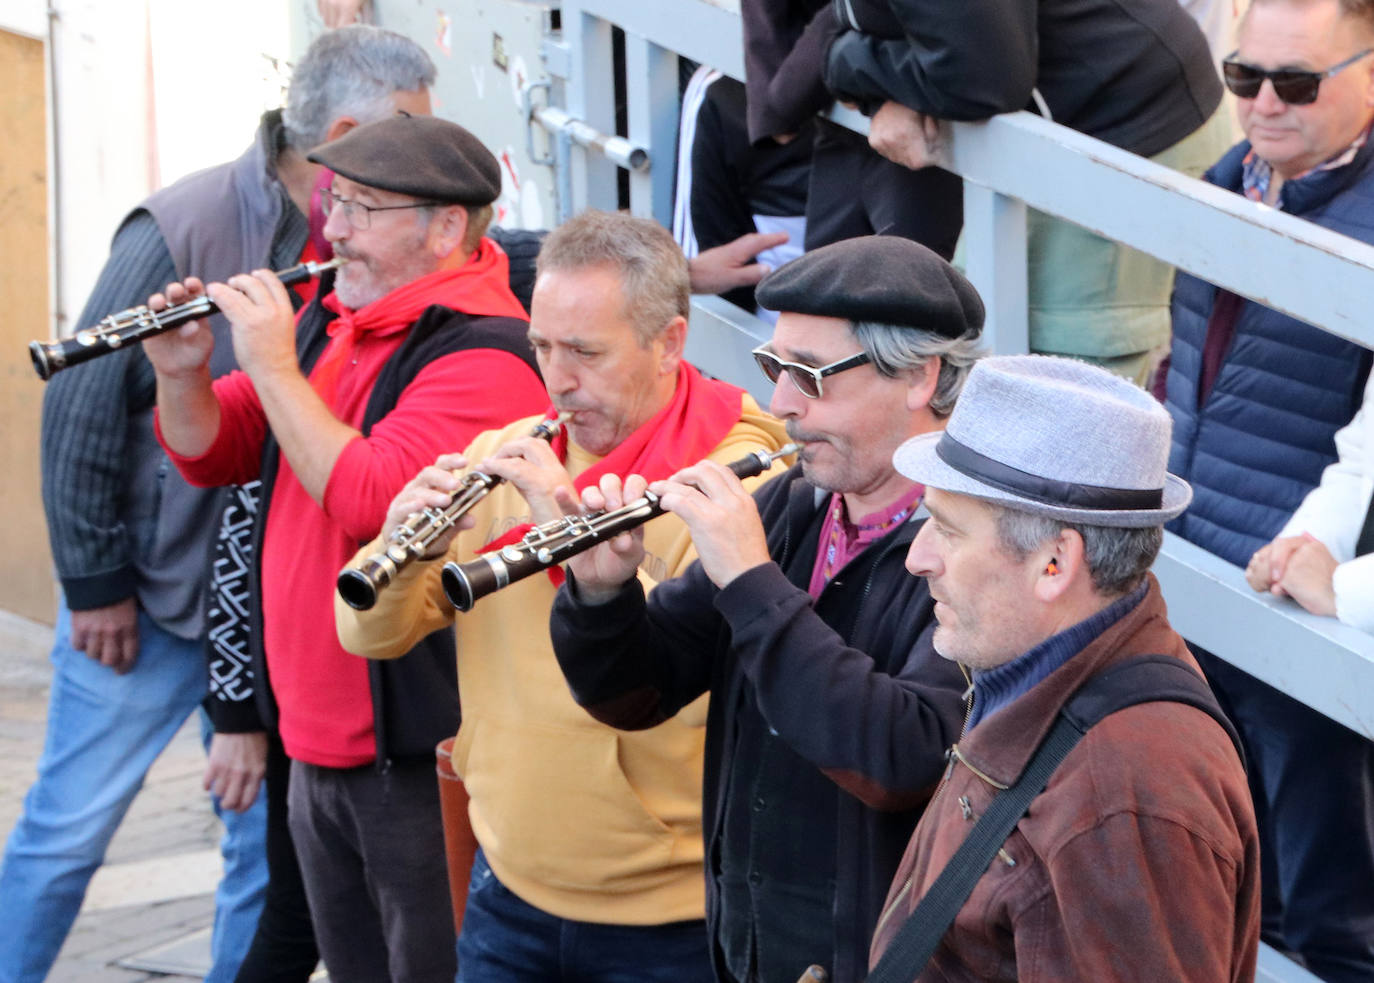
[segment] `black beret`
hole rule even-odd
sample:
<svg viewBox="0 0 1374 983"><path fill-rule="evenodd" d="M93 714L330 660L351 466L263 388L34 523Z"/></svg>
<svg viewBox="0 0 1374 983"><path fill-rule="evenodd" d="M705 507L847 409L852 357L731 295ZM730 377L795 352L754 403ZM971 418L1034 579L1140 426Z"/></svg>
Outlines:
<svg viewBox="0 0 1374 983"><path fill-rule="evenodd" d="M340 138L312 149L307 158L363 185L440 202L481 206L492 202L500 195L501 179L498 161L477 137L459 125L437 117L400 115L358 126Z"/></svg>
<svg viewBox="0 0 1374 983"><path fill-rule="evenodd" d="M985 315L984 306L976 290L962 274L930 249L910 240L893 236L867 236L844 240L812 250L767 275L756 288L756 302L770 310L874 322L927 330L952 338L981 330Z"/></svg>

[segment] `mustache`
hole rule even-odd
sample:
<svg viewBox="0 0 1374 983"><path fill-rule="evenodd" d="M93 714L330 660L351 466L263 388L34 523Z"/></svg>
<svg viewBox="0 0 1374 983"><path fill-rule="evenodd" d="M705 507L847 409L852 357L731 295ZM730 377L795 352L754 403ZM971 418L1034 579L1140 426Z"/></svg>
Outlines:
<svg viewBox="0 0 1374 983"><path fill-rule="evenodd" d="M593 411L597 408L590 405L583 405L578 401L572 401L556 399L551 399L555 409L562 413L572 413Z"/></svg>
<svg viewBox="0 0 1374 983"><path fill-rule="evenodd" d="M785 424L785 430L790 440L800 443L811 443L822 442L826 440L825 435L802 430L795 420L788 420Z"/></svg>

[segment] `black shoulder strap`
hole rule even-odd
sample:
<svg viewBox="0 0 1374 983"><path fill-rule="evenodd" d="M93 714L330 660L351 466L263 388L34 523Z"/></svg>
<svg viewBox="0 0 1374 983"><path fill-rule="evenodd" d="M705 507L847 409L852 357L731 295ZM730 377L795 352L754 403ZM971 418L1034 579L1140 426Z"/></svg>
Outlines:
<svg viewBox="0 0 1374 983"><path fill-rule="evenodd" d="M1244 768L1246 760L1241 739L1233 724L1222 710L1209 686L1199 674L1179 659L1164 655L1144 655L1129 659L1093 677L1078 690L1061 712L1082 732L1114 712L1142 703L1163 701L1183 703L1210 715L1228 735Z"/></svg>
<svg viewBox="0 0 1374 983"><path fill-rule="evenodd" d="M1065 757L1092 726L1113 712L1141 703L1160 701L1180 702L1208 713L1228 733L1243 764L1245 760L1237 731L1221 710L1206 681L1180 660L1164 655L1147 655L1130 659L1088 680L1070 700L1016 783L998 794L899 931L867 979L867 983L909 983L921 974L944 934L1005 841Z"/></svg>

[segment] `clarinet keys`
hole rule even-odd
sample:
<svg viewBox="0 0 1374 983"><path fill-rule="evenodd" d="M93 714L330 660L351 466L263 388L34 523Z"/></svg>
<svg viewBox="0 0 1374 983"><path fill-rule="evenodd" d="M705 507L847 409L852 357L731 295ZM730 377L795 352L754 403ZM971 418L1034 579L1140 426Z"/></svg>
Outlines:
<svg viewBox="0 0 1374 983"><path fill-rule="evenodd" d="M617 509L560 518L531 529L520 542L461 564L446 562L441 575L445 596L458 611L469 611L481 597L569 559L618 534L643 524L663 512L657 495L647 490L644 496ZM802 448L796 444L790 443L776 451L759 450L727 465L741 480L767 471L777 459L795 454Z"/></svg>

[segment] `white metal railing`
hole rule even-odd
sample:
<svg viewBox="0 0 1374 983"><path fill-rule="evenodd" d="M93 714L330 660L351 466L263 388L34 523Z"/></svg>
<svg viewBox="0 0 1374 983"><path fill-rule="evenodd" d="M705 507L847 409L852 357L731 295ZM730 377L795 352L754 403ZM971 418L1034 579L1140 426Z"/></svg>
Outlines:
<svg viewBox="0 0 1374 983"><path fill-rule="evenodd" d="M965 177L967 271L988 304L987 344L997 352L1027 350L1025 209L1029 206L1087 227L1239 293L1374 349L1374 327L1365 315L1374 292L1374 248L1202 182L1025 112L950 126L947 167ZM628 139L649 149L651 164L630 176L632 210L670 221L675 118L677 53L742 78L741 37L737 10L708 0L573 0L562 5L563 38L549 46L552 70L566 72L567 111L605 132L614 132L610 47L611 24L626 31ZM1374 737L1374 638L1249 590L1239 569L1171 535L1156 567L1176 628L1233 663L1366 736ZM714 374L759 391L748 350L770 334L767 326L722 301L696 298L688 355ZM573 187L575 206L614 207L614 167L595 155L576 153ZM867 119L839 108L831 117L863 133Z"/></svg>
<svg viewBox="0 0 1374 983"><path fill-rule="evenodd" d="M1374 248L1206 184L1025 112L949 127L946 167L964 177L967 272L988 305L987 342L998 353L1027 351L1026 207L1033 207L1077 224L1372 349L1374 330L1366 313L1374 293ZM631 209L670 224L675 117L677 53L743 79L742 44L738 13L726 0L573 0L562 4L563 39L550 45L548 64L565 78L569 112L612 133L610 24L626 31L628 139L649 149L650 167L631 175ZM1228 661L1369 738L1374 736L1374 638L1249 589L1240 569L1170 534L1156 568L1176 629ZM687 356L708 371L768 398L747 351L771 334L767 325L716 298L695 298ZM614 207L613 168L604 161L579 154L574 206ZM1294 983L1316 979L1266 946L1256 980ZM839 108L831 118L866 133L867 119Z"/></svg>

